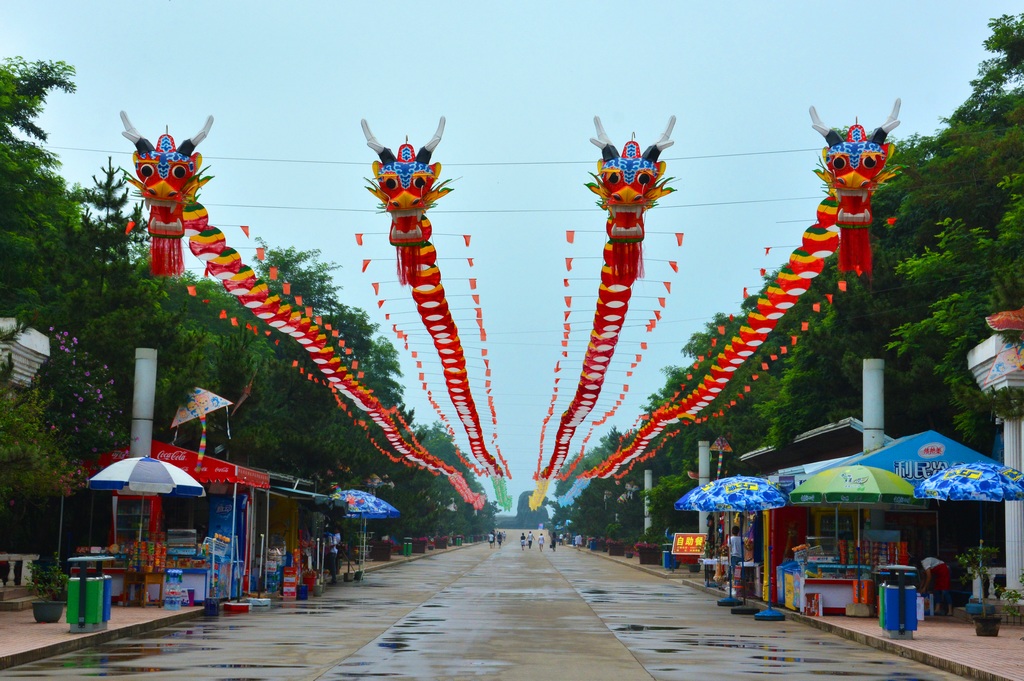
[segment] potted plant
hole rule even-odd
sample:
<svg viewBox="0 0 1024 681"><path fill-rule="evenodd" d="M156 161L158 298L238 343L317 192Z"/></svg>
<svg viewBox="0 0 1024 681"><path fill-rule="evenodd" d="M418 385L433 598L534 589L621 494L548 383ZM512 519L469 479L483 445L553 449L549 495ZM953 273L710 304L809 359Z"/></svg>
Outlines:
<svg viewBox="0 0 1024 681"><path fill-rule="evenodd" d="M625 557L625 545L622 541L612 540L607 540L606 545L609 556Z"/></svg>
<svg viewBox="0 0 1024 681"><path fill-rule="evenodd" d="M65 602L65 593L69 578L62 568L58 556L54 554L53 561L45 563L41 562L35 564L32 571L31 582L27 585L34 595L42 600L33 602L34 617L37 622L50 623L58 623L63 613Z"/></svg>
<svg viewBox="0 0 1024 681"><path fill-rule="evenodd" d="M976 581L980 582L981 599L973 596L965 608L968 614L972 616L978 636L997 636L1001 617L995 613L995 606L984 604L984 598L988 591L989 569L999 553L999 548L982 545L966 549L963 553L957 555L955 559L964 570L964 575L960 580L966 584L972 584Z"/></svg>

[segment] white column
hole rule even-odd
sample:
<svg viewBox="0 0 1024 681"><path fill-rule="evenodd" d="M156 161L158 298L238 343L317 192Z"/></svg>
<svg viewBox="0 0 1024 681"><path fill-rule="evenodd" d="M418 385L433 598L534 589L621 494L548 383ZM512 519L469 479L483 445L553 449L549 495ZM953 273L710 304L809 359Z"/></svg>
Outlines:
<svg viewBox="0 0 1024 681"><path fill-rule="evenodd" d="M649 498L645 494L644 499L644 528L645 532L651 528L652 522L650 515L649 502ZM645 491L650 492L653 488L653 471L649 469L644 471L644 487Z"/></svg>
<svg viewBox="0 0 1024 681"><path fill-rule="evenodd" d="M869 452L881 448L884 443L884 359L864 359L862 371L862 418L864 427L863 436L863 452Z"/></svg>
<svg viewBox="0 0 1024 681"><path fill-rule="evenodd" d="M710 441L698 441L698 479L699 485L704 486L710 482ZM698 514L698 531L702 533L707 532L707 512L701 511Z"/></svg>
<svg viewBox="0 0 1024 681"><path fill-rule="evenodd" d="M135 348L135 368L130 449L130 457L148 457L151 453L157 364L157 350L148 348Z"/></svg>
<svg viewBox="0 0 1024 681"><path fill-rule="evenodd" d="M1022 588L1020 577L1024 564L1024 501L1005 502L1005 551L1007 588L1021 590ZM1024 442L1023 424L1021 419L1010 419L1003 422L1004 443L1005 447L1004 464L1018 470L1022 470L1022 442Z"/></svg>

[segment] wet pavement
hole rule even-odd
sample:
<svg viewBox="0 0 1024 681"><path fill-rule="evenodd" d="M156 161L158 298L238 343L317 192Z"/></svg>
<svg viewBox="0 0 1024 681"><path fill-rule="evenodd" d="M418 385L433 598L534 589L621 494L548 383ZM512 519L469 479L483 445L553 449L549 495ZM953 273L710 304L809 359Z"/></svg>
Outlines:
<svg viewBox="0 0 1024 681"><path fill-rule="evenodd" d="M365 581L332 586L318 599L275 604L268 610L200 618L14 667L1 672L4 679L111 677L157 679L507 679L736 679L765 674L802 679L837 676L860 680L943 680L963 677L826 633L798 621L758 622L716 606L717 596L614 561L564 547L555 552L525 551L506 545L501 551L480 543L367 573Z"/></svg>

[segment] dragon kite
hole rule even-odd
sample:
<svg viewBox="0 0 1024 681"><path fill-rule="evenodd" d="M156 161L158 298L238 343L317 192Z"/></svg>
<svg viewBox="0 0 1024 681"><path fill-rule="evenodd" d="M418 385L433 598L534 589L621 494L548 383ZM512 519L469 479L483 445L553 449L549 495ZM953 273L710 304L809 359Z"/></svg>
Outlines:
<svg viewBox="0 0 1024 681"><path fill-rule="evenodd" d="M642 244L645 234L645 211L656 205L657 200L674 191L667 183L665 162L659 160L660 153L675 142L670 138L676 120L673 115L659 139L642 153L639 142L628 140L620 154L606 133L599 117L594 118L597 136L590 141L601 150L602 158L598 163L594 181L585 185L599 197L598 205L607 212L606 225L607 241L604 247L601 280L593 323L576 392L569 406L562 414L555 437L554 450L547 465L536 474L538 486L533 496L534 502L544 496L547 482L558 472L568 455L571 440L577 428L591 412L600 396L607 368L613 356L627 314L633 283L643 275Z"/></svg>
<svg viewBox="0 0 1024 681"><path fill-rule="evenodd" d="M391 218L389 241L397 250L397 266L399 283L410 287L419 314L437 350L450 399L458 414L469 440L471 453L493 478L508 477L509 471L506 461L497 459L487 450L476 405L470 389L465 356L458 328L451 314L437 261L437 253L431 242L432 227L425 214L439 199L451 191L447 181L437 182L441 172L441 163L430 163L432 153L442 138L446 120L442 117L433 137L417 151L409 142L399 146L397 154L377 141L365 119L360 122L368 145L380 158L372 164L373 177L367 188L381 202L381 206Z"/></svg>

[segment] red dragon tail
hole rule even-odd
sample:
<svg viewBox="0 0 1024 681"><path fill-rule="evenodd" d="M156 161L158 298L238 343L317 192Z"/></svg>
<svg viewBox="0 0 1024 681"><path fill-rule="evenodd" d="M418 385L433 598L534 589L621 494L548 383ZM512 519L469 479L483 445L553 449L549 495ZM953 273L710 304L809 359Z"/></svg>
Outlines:
<svg viewBox="0 0 1024 681"><path fill-rule="evenodd" d="M168 276L173 277L182 276L184 269L181 241L181 237L170 237L155 235L151 235L151 271L154 276Z"/></svg>

